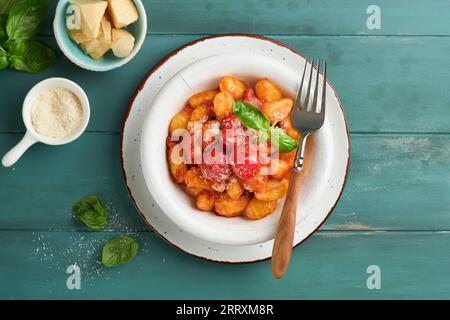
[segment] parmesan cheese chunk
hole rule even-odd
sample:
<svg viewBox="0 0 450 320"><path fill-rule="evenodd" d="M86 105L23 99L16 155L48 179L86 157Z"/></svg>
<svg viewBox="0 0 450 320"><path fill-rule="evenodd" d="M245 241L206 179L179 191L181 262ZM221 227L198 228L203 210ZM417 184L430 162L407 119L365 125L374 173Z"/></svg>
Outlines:
<svg viewBox="0 0 450 320"><path fill-rule="evenodd" d="M111 48L115 56L122 58L126 57L130 55L133 48L134 47L135 39L132 34L125 30L121 29L113 29L112 32L112 36L113 44L112 42Z"/></svg>
<svg viewBox="0 0 450 320"><path fill-rule="evenodd" d="M81 31L81 15L79 6L75 5L71 5L67 7L66 16L66 28L69 30L74 30Z"/></svg>
<svg viewBox="0 0 450 320"><path fill-rule="evenodd" d="M108 0L108 7L111 14L112 19L113 23L116 28L121 28L133 23L139 19L138 12L134 4L131 0Z"/></svg>
<svg viewBox="0 0 450 320"><path fill-rule="evenodd" d="M84 49L92 58L97 60L102 58L106 52L108 52L111 48L111 42L104 41L97 39L93 39L85 43L82 43L82 46Z"/></svg>
<svg viewBox="0 0 450 320"><path fill-rule="evenodd" d="M112 29L111 26L111 22L106 18L106 14L101 20L101 38L102 38L107 41L112 41L112 37L111 33Z"/></svg>
<svg viewBox="0 0 450 320"><path fill-rule="evenodd" d="M78 6L80 10L81 16L81 31L88 37L92 39L97 38L99 33L100 28L101 20L104 15L107 5L107 1L91 0L74 0L73 4Z"/></svg>
<svg viewBox="0 0 450 320"><path fill-rule="evenodd" d="M88 37L83 33L80 31L73 30L69 30L69 34L72 39L78 44L92 40L92 39Z"/></svg>

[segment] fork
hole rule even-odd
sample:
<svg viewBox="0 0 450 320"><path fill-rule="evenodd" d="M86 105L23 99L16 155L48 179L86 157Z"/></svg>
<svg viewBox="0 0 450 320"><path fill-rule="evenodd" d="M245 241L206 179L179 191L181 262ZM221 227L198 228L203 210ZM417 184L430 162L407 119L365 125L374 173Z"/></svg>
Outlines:
<svg viewBox="0 0 450 320"><path fill-rule="evenodd" d="M322 88L320 108L318 99L319 91L320 59L316 66L316 77L315 86L311 106L309 109L311 90L311 84L313 75L314 61L307 60L303 72L299 89L296 98L293 110L291 114L291 120L295 128L301 132L302 134L296 154L294 166L290 172L289 186L286 198L277 228L272 254L272 273L275 278L281 278L287 269L290 260L292 249L295 229L298 194L301 182L301 173L304 161L305 146L308 136L321 128L324 122L326 101L326 60L324 63ZM304 85L305 76L308 65L310 64L309 78L304 104L301 103L301 98ZM301 104L304 107L300 108Z"/></svg>

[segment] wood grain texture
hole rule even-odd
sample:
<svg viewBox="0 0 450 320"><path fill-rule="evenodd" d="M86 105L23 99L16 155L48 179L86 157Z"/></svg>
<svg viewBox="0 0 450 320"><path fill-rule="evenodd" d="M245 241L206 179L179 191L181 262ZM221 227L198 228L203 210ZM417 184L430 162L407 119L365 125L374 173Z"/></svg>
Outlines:
<svg viewBox="0 0 450 320"><path fill-rule="evenodd" d="M445 169L450 167L450 135L365 135L355 134L351 136L352 151L350 171L347 186L337 207L322 229L333 230L450 230L448 215L450 211L450 171ZM109 205L114 217L108 227L112 230L148 230L131 204L122 179L119 158L119 136L114 134L88 133L73 143L59 148L40 145L33 146L13 168L0 170L0 229L17 230L84 230L83 226L72 219L70 213L72 204L86 194L99 194ZM21 138L19 134L0 134L0 154L4 153Z"/></svg>
<svg viewBox="0 0 450 320"><path fill-rule="evenodd" d="M0 168L0 299L31 298L99 299L103 298L180 299L292 299L335 298L346 299L427 298L450 299L450 258L445 254L450 237L450 196L450 111L450 73L450 30L447 0L423 1L419 0L377 1L381 9L382 26L381 30L368 30L366 26L368 0L278 0L217 1L213 0L143 0L149 19L149 33L142 50L132 62L120 69L105 73L88 72L73 65L59 52L59 61L43 74L33 75L10 71L0 71L0 154L4 153L18 141L24 129L20 113L24 96L35 83L50 76L66 77L79 83L87 92L92 106L89 132L72 144L59 147L36 145L11 169ZM329 61L329 77L343 103L351 132L351 165L347 186L337 207L321 230L294 251L288 272L279 282L270 275L270 261L247 265L223 265L201 261L175 250L148 230L132 206L122 179L119 158L119 133L124 112L135 88L151 67L171 51L188 42L211 33L244 32L268 35L307 55ZM71 205L85 194L99 194L107 204L112 218L104 232L91 232L71 216ZM98 263L103 242L119 233L128 233L140 242L140 252L132 263L107 270ZM82 290L66 290L66 267L76 262L82 269ZM366 285L368 265L379 265L382 273L382 290L368 290ZM55 0L39 40L57 49L51 26Z"/></svg>
<svg viewBox="0 0 450 320"><path fill-rule="evenodd" d="M316 1L304 0L229 0L225 1L209 0L192 0L188 1L172 0L143 0L149 23L149 32L159 34L192 34L242 32L263 34L348 35L450 35L450 27L448 23L448 2L444 0L433 0L432 6L428 1L420 0L379 0L375 2L367 0L320 0ZM366 12L368 6L374 4L380 6L382 17L382 28L378 30L369 30L366 26L366 21L369 16ZM54 0L43 34L52 34L51 21L57 1Z"/></svg>
<svg viewBox="0 0 450 320"><path fill-rule="evenodd" d="M111 216L109 227L121 230L130 230L146 228L132 205L123 181L120 165L119 135L89 133L84 135L76 141L65 146L55 147L38 144L32 147L12 168L0 170L0 199L6 204L0 211L0 228L4 229L63 230L80 230L85 229L82 223L72 218L71 211L73 204L83 197L89 194L98 194L108 206ZM0 138L1 154L14 145L20 138L19 134L7 135L2 134Z"/></svg>
<svg viewBox="0 0 450 320"><path fill-rule="evenodd" d="M450 261L449 255L435 250L450 241L450 233L404 232L319 232L294 251L289 270L281 280L271 278L270 261L245 265L227 265L208 262L193 258L169 246L152 233L129 234L140 243L140 251L133 262L114 268L104 268L98 263L103 243L117 234L113 232L18 232L0 231L0 255L2 259L0 278L1 283L0 298L6 299L19 298L100 299L112 298L133 299L311 299L319 298L362 299L450 298L448 289ZM81 290L66 290L67 267L75 262L81 268ZM381 269L381 290L369 290L365 283L369 276L366 272L368 265L378 265Z"/></svg>
<svg viewBox="0 0 450 320"><path fill-rule="evenodd" d="M334 213L328 221L327 227L334 229L352 230L449 230L450 226L447 222L450 209L450 197L448 191L450 187L450 180L447 175L450 162L450 135L367 135L353 134L351 138L351 166L346 189Z"/></svg>
<svg viewBox="0 0 450 320"><path fill-rule="evenodd" d="M278 36L273 38L285 43L311 57L316 57L327 60L329 64L329 77L343 103L351 132L450 132L450 91L447 87L450 82L450 75L447 71L450 67L450 38L354 37L328 37ZM21 85L11 85L3 92L0 101L0 132L15 132L24 130L20 112L24 96L35 83L50 76L65 76L78 83L86 90L92 105L91 120L88 129L92 131L119 132L124 111L135 89L148 71L161 59L170 52L185 43L195 39L200 36L149 36L137 57L129 64L119 69L104 73L88 72L72 64L60 54L58 63L42 74L32 75L10 71L0 72L0 80ZM50 45L56 48L56 43L46 38Z"/></svg>

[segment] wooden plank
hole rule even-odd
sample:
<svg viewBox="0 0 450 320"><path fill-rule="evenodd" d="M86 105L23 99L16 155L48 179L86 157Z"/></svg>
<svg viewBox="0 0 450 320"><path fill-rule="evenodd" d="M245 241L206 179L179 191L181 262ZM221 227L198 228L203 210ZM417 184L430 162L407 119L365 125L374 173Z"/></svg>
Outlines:
<svg viewBox="0 0 450 320"><path fill-rule="evenodd" d="M111 216L109 227L123 230L130 229L144 229L145 227L140 217L134 210L123 182L120 165L119 135L89 133L84 135L78 140L65 146L55 147L40 145L33 146L14 167L7 169L3 168L0 172L0 197L5 205L1 210L0 228L23 229L79 230L86 228L79 220L72 217L71 211L73 204L87 194L96 194L101 197L108 207ZM9 135L1 134L0 139L3 153L21 139L17 134Z"/></svg>
<svg viewBox="0 0 450 320"><path fill-rule="evenodd" d="M140 250L135 260L126 265L108 269L99 264L101 248L104 242L117 234L109 232L16 232L0 231L2 263L0 267L0 280L2 287L0 298L7 299L57 298L62 299L284 299L449 299L450 294L448 290L450 261L449 255L443 254L450 239L449 232L425 232L317 233L294 251L290 267L282 280L274 280L271 275L270 261L244 265L227 265L208 262L191 257L176 250L151 233L131 234L140 243ZM68 266L75 263L81 268L81 290L68 290L66 286ZM369 265L378 265L381 270L381 290L367 290L366 281L369 276L366 272Z"/></svg>
<svg viewBox="0 0 450 320"><path fill-rule="evenodd" d="M379 229L392 230L449 230L450 224L445 223L450 211L450 196L448 192L450 185L450 178L447 174L450 163L450 135L365 135L353 134L351 138L351 167L345 192L335 211L326 225L327 228L345 230L375 230Z"/></svg>
<svg viewBox="0 0 450 320"><path fill-rule="evenodd" d="M224 1L210 0L193 0L189 1L169 0L144 0L149 23L148 31L152 33L165 34L192 34L241 32L250 33L267 34L344 35L450 35L450 28L448 21L448 0L434 0L431 6L427 0L406 0L396 1L380 0L375 2L366 0L347 0L343 1L327 0L316 1L300 0L279 0L275 1L265 0L247 0L243 1L235 0ZM366 21L369 16L366 9L373 4L378 5L381 11L381 29L369 30L366 25ZM52 7L43 33L48 34L52 33L51 21L55 12ZM56 0L52 5L56 7Z"/></svg>
<svg viewBox="0 0 450 320"><path fill-rule="evenodd" d="M446 86L450 81L450 75L447 71L450 67L450 38L356 37L328 37L278 36L274 39L281 41L311 57L325 58L329 63L329 76L343 103L351 131L356 132L450 132L450 114L448 110L450 106L450 92ZM38 81L53 76L65 76L77 82L86 90L92 104L92 112L89 130L98 131L119 132L124 111L131 96L145 74L164 56L179 46L198 37L196 36L149 36L140 54L129 64L119 69L104 73L86 71L71 64L68 60L61 56L57 64L47 71L38 75L31 75L8 70L0 72L0 87L4 88L0 102L0 132L19 132L24 130L20 112L23 99L27 91ZM55 49L56 45L51 39L46 39Z"/></svg>
<svg viewBox="0 0 450 320"><path fill-rule="evenodd" d="M448 215L450 211L450 199L448 192L450 185L450 174L447 169L450 165L450 135L412 135L408 136L355 134L351 136L352 156L348 183L341 200L323 229L328 230L450 230ZM83 226L70 215L71 205L86 194L98 194L109 204L113 217L108 229L119 230L143 230L147 229L132 206L124 186L119 163L119 135L90 133L82 136L77 142L61 147L33 146L13 169L0 169L0 228L14 230L84 230ZM21 138L16 134L0 134L1 155Z"/></svg>

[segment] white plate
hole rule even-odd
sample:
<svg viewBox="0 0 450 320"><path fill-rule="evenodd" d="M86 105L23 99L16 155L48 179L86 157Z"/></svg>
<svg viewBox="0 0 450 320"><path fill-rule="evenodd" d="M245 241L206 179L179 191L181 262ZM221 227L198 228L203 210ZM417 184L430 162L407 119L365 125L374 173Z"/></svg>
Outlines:
<svg viewBox="0 0 450 320"><path fill-rule="evenodd" d="M255 244L241 245L217 244L200 238L181 229L160 210L153 200L146 186L140 161L140 138L145 113L152 104L160 89L176 74L194 62L214 55L241 52L274 58L290 70L302 70L305 60L302 56L281 44L269 39L257 36L241 35L224 35L197 40L173 52L154 68L144 80L130 102L129 111L125 118L122 140L122 151L123 169L127 185L136 207L148 224L168 242L193 255L211 260L236 263L262 260L271 257L272 240ZM308 205L301 208L295 235L295 246L306 239L324 222L335 206L342 192L346 178L349 160L349 143L347 127L340 103L332 87L328 84L327 109L327 118L324 126L315 139L310 163L320 162L330 164L321 172L317 170L309 170L309 181L315 181L314 186L302 189L300 204L307 201ZM272 230L268 233L273 234L274 222L270 222ZM318 194L313 190L321 190ZM291 91L295 88L285 88ZM278 217L274 215L269 220ZM263 238L267 238L267 233Z"/></svg>
<svg viewBox="0 0 450 320"><path fill-rule="evenodd" d="M145 116L141 139L141 160L144 177L150 192L160 208L184 231L204 240L220 244L237 245L245 245L256 244L274 239L276 227L283 207L283 201L279 201L276 212L264 218L256 221L238 217L231 219L213 214L205 214L192 205L192 198L171 180L166 157L166 147L167 129L172 117L184 107L189 96L201 91L216 89L221 78L225 75L231 74L244 81L252 87L260 79L266 77L276 82L284 90L286 95L293 97L298 89L300 81L298 72L284 64L274 57L259 54L238 51L234 53L214 55L197 61L184 68L167 82L154 98ZM345 156L336 160L334 146L339 144L343 134L339 128L332 126L340 109L338 105L333 105L333 92L329 88L328 97L329 103L323 127L307 143L306 157L302 175L302 182L297 211L297 224L301 224L306 231L315 226L311 220L325 215L334 204L339 190L331 189L329 181L339 180L342 167L347 162ZM305 69L303 65L296 70ZM322 76L318 81L323 81Z"/></svg>

